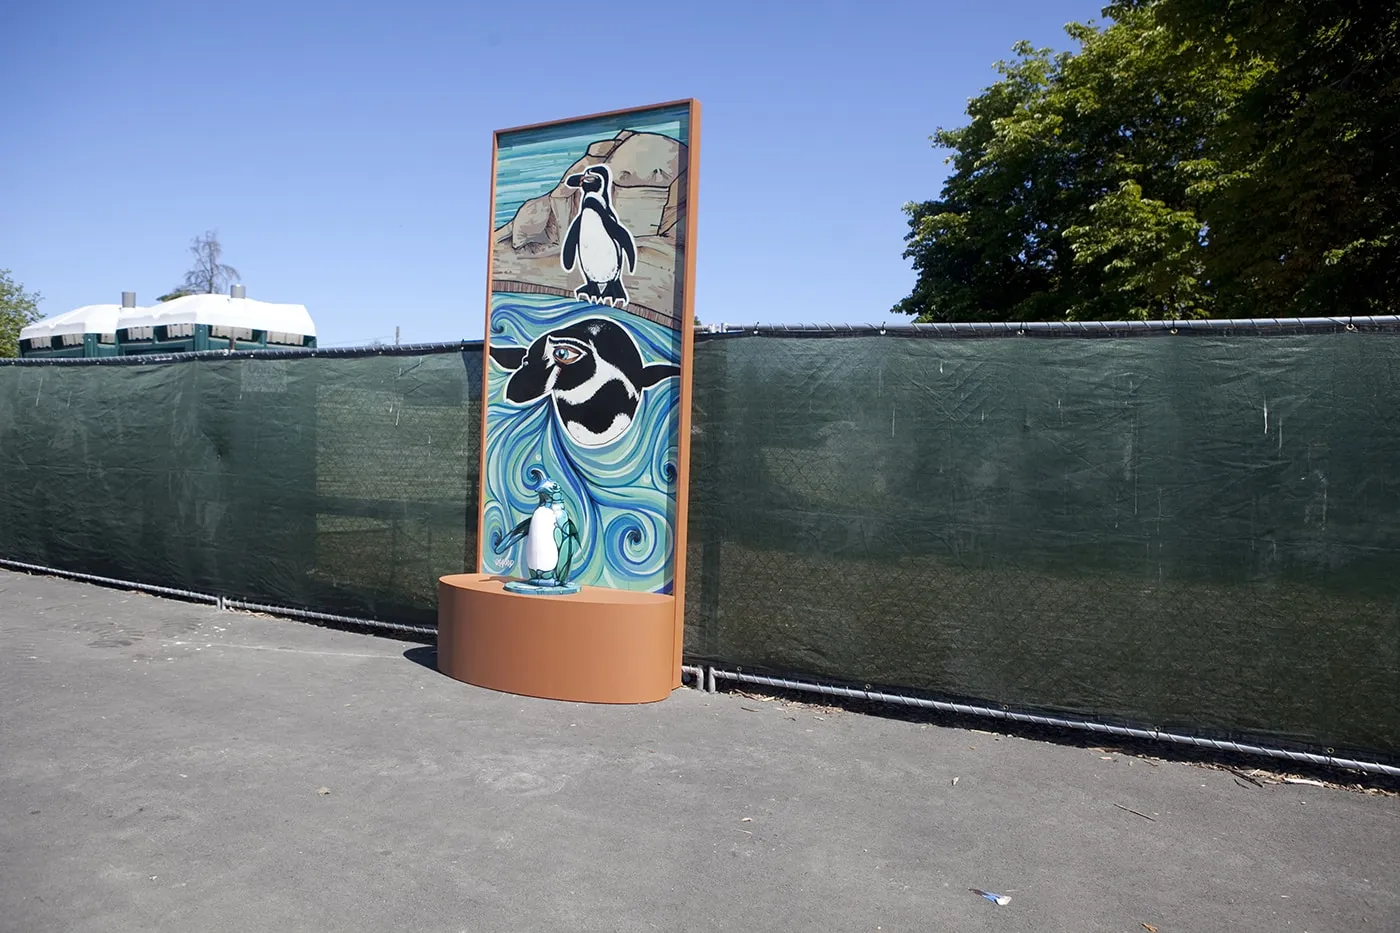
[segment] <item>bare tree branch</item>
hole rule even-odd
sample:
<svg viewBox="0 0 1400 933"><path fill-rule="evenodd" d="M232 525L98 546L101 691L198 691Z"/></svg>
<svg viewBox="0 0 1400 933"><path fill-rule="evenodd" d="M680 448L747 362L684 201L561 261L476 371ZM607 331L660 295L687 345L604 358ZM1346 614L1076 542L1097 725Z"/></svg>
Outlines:
<svg viewBox="0 0 1400 933"><path fill-rule="evenodd" d="M236 268L221 262L222 248L216 231L211 230L199 237L194 238L189 249L194 257L194 266L184 275L183 290L193 293L221 293L240 278L240 274Z"/></svg>

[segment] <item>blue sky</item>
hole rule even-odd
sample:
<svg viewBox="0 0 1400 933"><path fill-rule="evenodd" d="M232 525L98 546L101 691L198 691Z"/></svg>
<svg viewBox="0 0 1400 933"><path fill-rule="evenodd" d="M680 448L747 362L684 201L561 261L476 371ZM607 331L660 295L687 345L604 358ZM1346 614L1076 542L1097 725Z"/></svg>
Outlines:
<svg viewBox="0 0 1400 933"><path fill-rule="evenodd" d="M697 4L243 2L49 2L0 4L0 78L8 133L0 152L0 266L42 296L45 316L136 291L143 306L180 282L191 237L214 228L252 297L307 304L325 345L355 345L401 332L404 343L479 338L483 330L491 133L500 128L694 96L703 104L695 309L705 323L880 322L915 278L903 252L904 202L935 197L948 168L927 138L939 126L961 125L967 100L995 79L992 67L1019 40L1066 49L1065 22L1099 20L1103 0L985 0L981 2L720 2Z"/></svg>

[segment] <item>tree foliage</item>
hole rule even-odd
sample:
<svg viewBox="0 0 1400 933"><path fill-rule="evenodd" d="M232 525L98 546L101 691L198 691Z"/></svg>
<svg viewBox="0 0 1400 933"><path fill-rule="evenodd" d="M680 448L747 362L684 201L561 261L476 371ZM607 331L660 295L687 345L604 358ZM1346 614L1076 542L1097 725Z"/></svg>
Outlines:
<svg viewBox="0 0 1400 933"><path fill-rule="evenodd" d="M0 269L0 358L18 357L19 333L24 326L40 319L38 304L42 299L41 294L27 292L21 284L14 281L9 269Z"/></svg>
<svg viewBox="0 0 1400 933"><path fill-rule="evenodd" d="M1273 316L1318 313L1377 313L1395 309L1399 161L1383 152L1397 143L1396 11L1392 4L1368 6L1367 43L1354 43L1360 15L1349 19L1342 6L1295 0L1265 5L1254 0L1125 0L1106 10L1114 19L1104 28L1072 23L1066 30L1080 48L1057 55L1020 43L1014 60L997 65L1001 79L968 103L969 124L935 133L935 145L951 150L952 171L938 199L906 205L910 225L906 253L919 273L914 291L895 309L928 320L1174 319L1207 316Z"/></svg>
<svg viewBox="0 0 1400 933"><path fill-rule="evenodd" d="M237 269L222 262L222 247L216 231L207 231L201 236L195 237L191 242L189 249L194 258L194 262L190 270L186 272L183 284L158 300L163 301L188 294L207 293L221 293L238 280L240 274Z"/></svg>
<svg viewBox="0 0 1400 933"><path fill-rule="evenodd" d="M1147 11L1183 45L1212 60L1256 62L1258 76L1223 115L1216 144L1222 161L1235 169L1212 211L1213 238L1219 242L1216 272L1223 295L1252 306L1258 313L1363 314L1400 311L1400 6L1369 0L1158 0L1147 4L1133 0L1111 9Z"/></svg>

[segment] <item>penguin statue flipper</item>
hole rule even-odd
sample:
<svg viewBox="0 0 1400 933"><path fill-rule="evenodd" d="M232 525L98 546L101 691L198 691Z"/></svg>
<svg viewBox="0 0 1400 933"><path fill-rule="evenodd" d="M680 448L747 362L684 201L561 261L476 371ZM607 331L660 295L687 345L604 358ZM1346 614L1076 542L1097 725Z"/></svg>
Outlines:
<svg viewBox="0 0 1400 933"><path fill-rule="evenodd" d="M494 553L501 554L520 540L525 537L529 530L530 518L526 518L495 544L493 548Z"/></svg>
<svg viewBox="0 0 1400 933"><path fill-rule="evenodd" d="M580 546L579 537L576 526L571 518L567 518L562 526L556 526L555 533L556 540L559 550L559 560L554 571L554 576L559 585L568 583L572 570L572 561Z"/></svg>

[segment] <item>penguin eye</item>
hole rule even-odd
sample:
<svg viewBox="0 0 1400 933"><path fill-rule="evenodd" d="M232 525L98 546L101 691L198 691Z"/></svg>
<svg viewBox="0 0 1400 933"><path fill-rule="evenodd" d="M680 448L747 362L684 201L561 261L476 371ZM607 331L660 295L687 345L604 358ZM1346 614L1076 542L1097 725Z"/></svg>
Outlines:
<svg viewBox="0 0 1400 933"><path fill-rule="evenodd" d="M575 348L565 345L559 345L554 347L551 354L553 359L561 365L568 365L575 362L583 357L583 352Z"/></svg>

